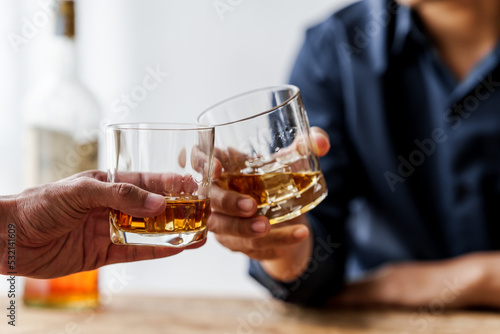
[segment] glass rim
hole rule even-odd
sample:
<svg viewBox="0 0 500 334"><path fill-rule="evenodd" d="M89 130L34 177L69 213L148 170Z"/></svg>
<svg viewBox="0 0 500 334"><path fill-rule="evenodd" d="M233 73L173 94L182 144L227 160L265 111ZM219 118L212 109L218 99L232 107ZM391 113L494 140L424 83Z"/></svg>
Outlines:
<svg viewBox="0 0 500 334"><path fill-rule="evenodd" d="M199 122L201 118L212 110L228 102L242 97L248 95L263 91L289 90L294 94L282 103L272 108L238 120L223 123L215 124L211 126L218 127L233 124L252 119L272 112L285 106L300 95L300 90L297 86L289 84L284 84L282 85L270 86L251 90L243 92L225 99L217 103L206 109L197 117L197 121Z"/></svg>
<svg viewBox="0 0 500 334"><path fill-rule="evenodd" d="M193 123L179 123L157 122L130 122L126 123L116 123L107 125L106 128L108 130L114 130L125 131L129 130L142 131L199 131L207 130L214 131L215 127L210 125L197 124Z"/></svg>

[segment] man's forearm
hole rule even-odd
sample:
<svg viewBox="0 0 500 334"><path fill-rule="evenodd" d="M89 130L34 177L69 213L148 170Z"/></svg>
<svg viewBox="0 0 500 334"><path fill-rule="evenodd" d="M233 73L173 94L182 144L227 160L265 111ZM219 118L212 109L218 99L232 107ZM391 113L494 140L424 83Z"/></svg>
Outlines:
<svg viewBox="0 0 500 334"><path fill-rule="evenodd" d="M474 263L470 266L480 267L478 278L471 287L467 297L469 297L471 306L483 306L500 308L500 252L490 252L488 253L477 253L466 256L469 263Z"/></svg>
<svg viewBox="0 0 500 334"><path fill-rule="evenodd" d="M363 279L349 284L331 302L336 305L362 306L379 305L414 307L428 307L438 302L447 308L482 307L491 307L500 308L500 252L481 253L472 253L450 259L435 261L422 261L395 263L385 265Z"/></svg>

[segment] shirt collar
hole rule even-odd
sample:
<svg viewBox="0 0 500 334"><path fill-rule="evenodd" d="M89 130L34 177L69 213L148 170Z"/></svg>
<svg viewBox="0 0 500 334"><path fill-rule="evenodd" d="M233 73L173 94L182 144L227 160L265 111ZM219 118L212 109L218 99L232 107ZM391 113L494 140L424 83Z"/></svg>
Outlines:
<svg viewBox="0 0 500 334"><path fill-rule="evenodd" d="M408 42L413 42L419 45L428 45L430 41L427 35L423 31L418 18L414 12L407 6L401 5L400 4L394 5L394 0L391 0L390 5L397 6L397 14L395 15L394 34L393 42L391 48L391 54L396 55L401 54Z"/></svg>

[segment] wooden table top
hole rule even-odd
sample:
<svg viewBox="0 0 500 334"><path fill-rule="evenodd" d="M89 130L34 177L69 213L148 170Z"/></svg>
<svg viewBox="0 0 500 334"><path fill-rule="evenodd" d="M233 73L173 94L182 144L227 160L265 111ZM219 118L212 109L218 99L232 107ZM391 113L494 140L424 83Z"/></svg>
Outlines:
<svg viewBox="0 0 500 334"><path fill-rule="evenodd" d="M32 334L129 334L169 333L192 334L205 333L230 334L255 334L259 333L272 334L312 334L321 333L344 334L463 334L500 334L500 312L484 311L466 311L371 309L335 309L323 310L305 309L269 300L244 300L240 299L160 297L142 296L113 296L111 301L97 310L77 312L69 311L25 308L17 300L16 327L8 326L6 316L1 314L0 333L13 334L27 333ZM0 299L1 308L6 315L7 298Z"/></svg>

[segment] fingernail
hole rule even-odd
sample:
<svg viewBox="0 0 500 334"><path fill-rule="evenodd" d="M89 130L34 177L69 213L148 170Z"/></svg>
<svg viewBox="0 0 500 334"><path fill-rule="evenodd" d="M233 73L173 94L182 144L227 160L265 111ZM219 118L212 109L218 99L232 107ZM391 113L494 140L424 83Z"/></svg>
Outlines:
<svg viewBox="0 0 500 334"><path fill-rule="evenodd" d="M260 220L256 220L258 221L253 222L251 226L252 231L256 233L261 233L265 232L266 228L266 223Z"/></svg>
<svg viewBox="0 0 500 334"><path fill-rule="evenodd" d="M254 203L253 199L247 198L243 198L245 199L240 199L237 203L239 209L243 211L248 212L252 211L254 207Z"/></svg>
<svg viewBox="0 0 500 334"><path fill-rule="evenodd" d="M308 235L308 229L305 227L304 226L297 228L293 233L293 237L297 239L301 239Z"/></svg>
<svg viewBox="0 0 500 334"><path fill-rule="evenodd" d="M158 209L165 201L164 197L160 195L154 194L149 194L144 202L144 207L150 210Z"/></svg>

